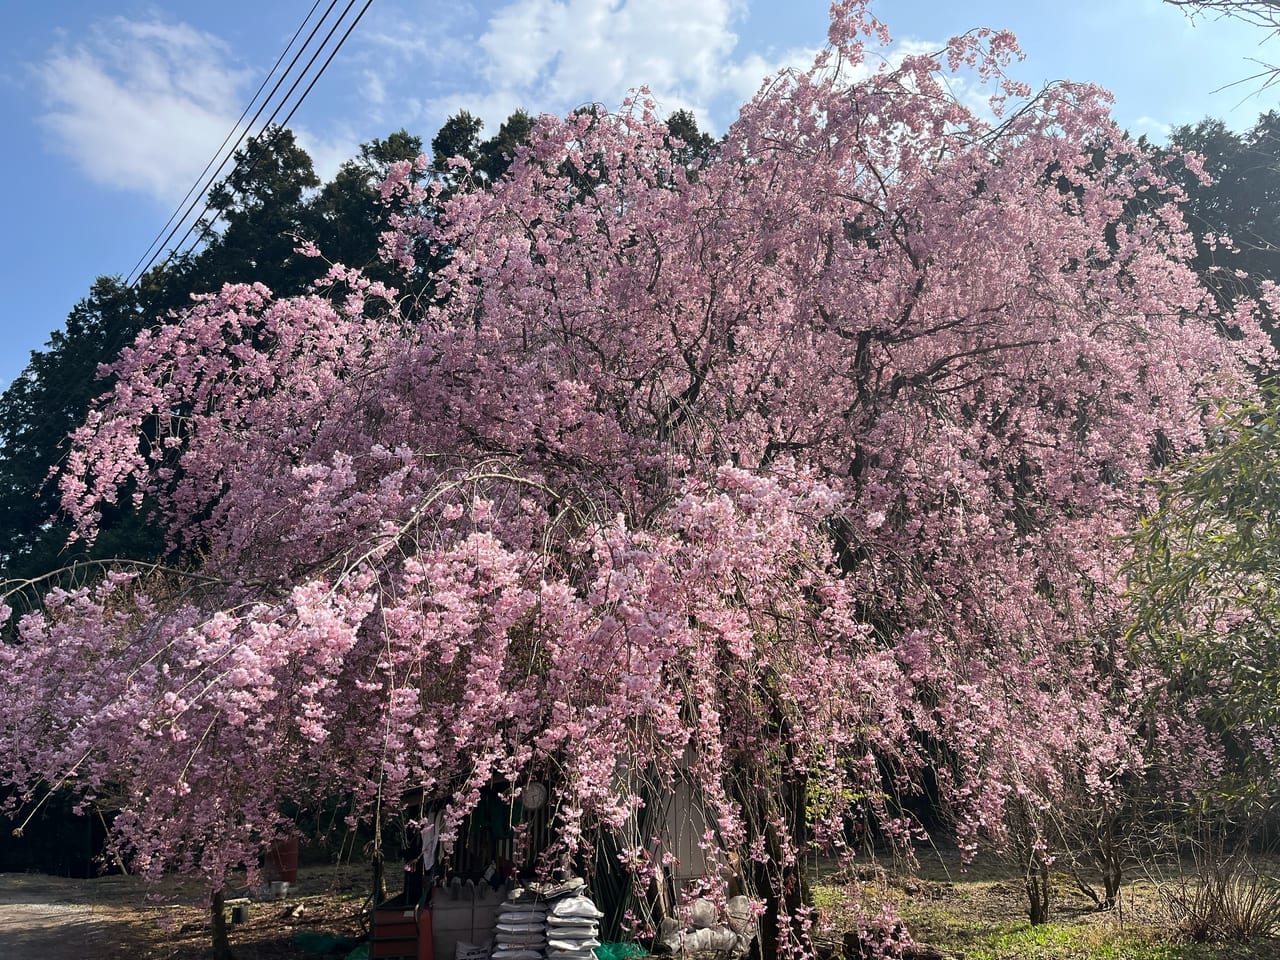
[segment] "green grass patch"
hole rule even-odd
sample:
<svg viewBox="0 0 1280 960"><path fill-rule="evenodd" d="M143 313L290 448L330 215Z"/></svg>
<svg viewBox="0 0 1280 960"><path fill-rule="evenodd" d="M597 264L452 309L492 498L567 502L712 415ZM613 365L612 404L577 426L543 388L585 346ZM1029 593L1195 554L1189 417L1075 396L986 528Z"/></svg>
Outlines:
<svg viewBox="0 0 1280 960"><path fill-rule="evenodd" d="M953 936L946 942L931 940L932 944L951 956L968 960L1227 960L1231 958L1258 960L1280 956L1280 945L1271 940L1250 944L1195 944L1163 942L1153 937L1153 932L1147 929L1123 930L1107 929L1102 926L1052 922L1036 926L1019 921L999 930L983 929L982 925L967 926L961 920L952 927Z"/></svg>
<svg viewBox="0 0 1280 960"><path fill-rule="evenodd" d="M979 869L959 869L957 864L921 865L925 868L910 876L866 869L859 883L832 871L816 875L812 891L827 931L838 941L840 932L855 928L858 916L874 915L885 902L895 907L916 942L934 947L951 960L1280 960L1280 938L1247 943L1197 944L1178 941L1176 927L1161 907L1153 884L1137 879L1122 891L1123 908L1118 911L1098 912L1067 877L1056 877L1053 886L1055 915L1049 923L1033 926L1027 921L1023 888L1019 879L997 865L985 864Z"/></svg>

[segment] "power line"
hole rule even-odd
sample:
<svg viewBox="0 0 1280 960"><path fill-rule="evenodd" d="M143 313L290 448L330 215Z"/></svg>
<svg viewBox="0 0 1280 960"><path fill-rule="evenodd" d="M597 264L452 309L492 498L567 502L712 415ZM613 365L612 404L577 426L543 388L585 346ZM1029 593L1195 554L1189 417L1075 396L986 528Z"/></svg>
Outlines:
<svg viewBox="0 0 1280 960"><path fill-rule="evenodd" d="M320 44L264 125L263 129L270 128L281 110L295 91L355 4L356 0L348 0L347 5ZM203 229L189 249L193 250L203 242L224 212L226 207L217 209L212 218L206 221L205 216L214 210L214 204L209 200L197 219L192 222L176 247L172 248L160 265L162 268L172 260L176 252L184 247L193 232L203 223ZM280 125L275 135L286 125L325 70L370 5L373 0L366 0L365 4L320 68ZM258 152L253 158L245 172L246 176L253 172L264 153ZM158 251L151 263L160 257ZM274 138L269 146L274 144Z"/></svg>
<svg viewBox="0 0 1280 960"><path fill-rule="evenodd" d="M204 195L243 139L245 130L252 128L253 121L246 127L242 127L243 122L293 46L322 1L315 0L314 4L253 95L214 154L188 190L166 222L126 276L126 285L131 285L135 275L141 265L154 250L158 253L170 240L190 213L198 199ZM235 144L227 151L227 145L238 130L242 131ZM194 193L198 198L183 213L183 206L191 199ZM211 168L221 155L222 159L211 176ZM278 86L278 82L264 104L270 100ZM296 55L284 75L288 73L297 59ZM333 0L321 23L337 1ZM166 238L165 233L172 224L173 229ZM303 47L308 45L314 30ZM181 218L174 224L181 212Z"/></svg>
<svg viewBox="0 0 1280 960"><path fill-rule="evenodd" d="M326 34L263 125L262 129L270 128L347 17L358 0L349 0L346 6ZM371 5L373 0L366 1L279 125L281 129L287 124L328 67ZM215 211L212 201L207 201L199 216L189 226L176 246L171 248L160 265L163 269L183 247L195 229L203 223L203 229L190 249L194 249L202 243L226 209L221 207ZM336 4L333 0L294 58L250 123L251 128L294 66ZM198 202L197 197L160 247L167 245ZM151 269L160 257L162 250L157 250L145 267L133 279L133 283ZM258 152L246 171L246 175L252 172L262 154ZM247 130L237 142L237 147L247 134ZM213 211L213 217L206 221L206 216Z"/></svg>
<svg viewBox="0 0 1280 960"><path fill-rule="evenodd" d="M246 127L242 129L231 152L220 163L217 170L191 202L176 225L172 228L162 244L150 254L145 266L132 277L131 283L136 283L163 255L162 267L168 264L183 246L201 220L212 208L206 197L208 189L260 118L263 112L293 71L299 60L306 52L332 12L338 0L330 0L329 6L313 27ZM270 124L330 39L350 9L354 0L349 0L348 4L321 41L318 50L311 56L280 101L275 106L263 129ZM204 209L190 224L176 246L169 245L201 201L205 203Z"/></svg>
<svg viewBox="0 0 1280 960"><path fill-rule="evenodd" d="M373 0L367 0L356 17L340 39L338 43L322 65L320 69L303 92L301 96L281 123L281 127L286 127L294 114L344 44L349 36L373 2Z"/></svg>

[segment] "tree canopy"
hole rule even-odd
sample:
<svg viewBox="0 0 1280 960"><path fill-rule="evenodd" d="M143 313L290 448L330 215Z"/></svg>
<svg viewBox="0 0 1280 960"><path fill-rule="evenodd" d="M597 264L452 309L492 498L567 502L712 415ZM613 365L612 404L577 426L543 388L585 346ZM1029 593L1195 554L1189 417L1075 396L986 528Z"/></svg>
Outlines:
<svg viewBox="0 0 1280 960"><path fill-rule="evenodd" d="M93 547L66 544L70 529L59 509L56 479L67 450L66 438L111 381L99 378L99 368L111 362L144 328L167 321L170 312L187 306L194 295L212 293L226 283L252 277L283 297L304 292L322 276L329 261L363 269L368 276L389 283L405 281L399 266L378 257L382 234L390 229L389 212L378 191L394 164L411 161L422 152L422 141L404 130L362 145L359 156L344 163L330 182L320 185L310 159L289 130L271 128L236 153L234 170L210 192L209 203L218 216L202 232L205 242L191 254L170 254L130 287L117 278L101 277L0 399L0 581L34 578L77 560L119 558L151 561L162 554L162 545L143 510L124 504L110 512ZM475 142L462 151L488 185L499 179L532 128L532 117L518 109L502 123L496 136L480 141L481 122L463 111L448 120L435 139L437 154L459 148L451 139L457 129L474 127ZM669 120L677 135L690 137L704 153L709 142L690 115L675 114ZM299 243L311 243L325 255L323 260L299 255Z"/></svg>
<svg viewBox="0 0 1280 960"><path fill-rule="evenodd" d="M112 361L140 332L189 304L192 294L213 292L227 282L252 275L261 277L284 295L301 292L322 272L315 262L296 257L297 236L310 236L316 219L308 192L318 185L310 160L289 131L271 129L237 153L235 170L211 192L210 202L224 212L225 222L197 253L170 256L128 287L118 278L100 277L89 292L0 398L0 579L31 578L87 556L153 559L162 547L144 515L127 506L114 510L91 554L79 549L67 550L68 525L61 519L56 483L50 480L66 456L66 438L110 381L99 379L99 367ZM357 202L348 211L355 229L377 223L371 185L364 184ZM363 250L348 242L341 252L358 255L361 265L376 258L377 238L366 229L355 234L367 238ZM353 192L340 177L324 194L330 203ZM406 144L409 155L418 153L421 143L412 139Z"/></svg>
<svg viewBox="0 0 1280 960"><path fill-rule="evenodd" d="M1177 188L1113 124L1096 87L1062 83L1035 94L1003 77L1013 38L983 29L866 73L867 48L888 38L860 1L835 3L828 47L811 67L766 84L715 149L694 150L641 94L620 109L538 118L504 175L485 189L463 189L480 128L462 115L433 159L392 161L382 193L401 204L386 255L411 275L422 251L433 260L429 285L408 292L346 265L329 268L308 293L280 297L261 284L226 285L127 347L112 367L115 384L76 432L61 496L81 538L91 539L122 495L152 500L170 548L195 560L186 571L113 574L94 587L55 591L0 653L0 768L18 785L66 781L89 796L112 787L125 795L116 835L142 869L199 871L215 888L289 825L282 806L342 794L360 818L381 798L418 788L446 805L447 834L488 790L540 779L555 792L553 860L584 859L607 836L640 890L671 855L643 821L654 799L685 782L707 814L706 852L760 898L767 946L804 952L810 930L798 860L811 845L842 851L854 820L904 844L920 833L898 800L930 783L952 810L961 844L1007 839L1010 825L1068 792L1105 798L1126 772L1214 756L1215 743L1187 737L1176 716L1145 728L1149 665L1123 646L1122 534L1149 504L1154 460L1204 444L1207 397L1251 392L1253 372L1272 355L1251 300L1220 304L1190 266L1196 250L1176 203L1144 199ZM993 123L955 97L948 76L965 69L991 84ZM1028 856L1048 855L1033 823Z"/></svg>
<svg viewBox="0 0 1280 960"><path fill-rule="evenodd" d="M1187 196L1183 209L1196 241L1195 267L1225 303L1239 293L1254 299L1262 295L1264 284L1280 282L1280 176L1280 115L1273 111L1262 115L1252 128L1240 134L1229 129L1221 121L1209 119L1174 130L1169 141L1177 153L1170 166ZM1179 157L1189 151L1203 160L1195 169L1188 169Z"/></svg>
<svg viewBox="0 0 1280 960"><path fill-rule="evenodd" d="M1183 710L1203 716L1207 724L1231 741L1233 762L1217 786L1223 798L1274 796L1276 788L1277 728L1280 719L1280 596L1276 582L1280 544L1280 406L1273 382L1258 400L1225 404L1218 413L1208 448L1176 466L1162 486L1159 504L1134 535L1136 551L1129 569L1136 604L1132 632L1161 661Z"/></svg>

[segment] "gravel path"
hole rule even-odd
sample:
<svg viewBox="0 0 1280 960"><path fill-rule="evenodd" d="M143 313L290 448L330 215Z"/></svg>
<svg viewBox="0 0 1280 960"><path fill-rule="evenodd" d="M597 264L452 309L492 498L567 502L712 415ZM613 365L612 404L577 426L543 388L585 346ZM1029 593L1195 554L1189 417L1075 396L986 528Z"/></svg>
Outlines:
<svg viewBox="0 0 1280 960"><path fill-rule="evenodd" d="M0 960L199 960L208 956L210 948L209 915L203 886L197 881L175 879L162 885L162 901L151 896L157 889L134 877L111 876L82 880L19 873L0 873ZM286 903L257 902L251 906L249 922L231 927L232 947L243 960L294 960L303 955L292 944L293 935L301 931L349 936L356 934L356 919L367 877L363 868L305 867L295 892Z"/></svg>
<svg viewBox="0 0 1280 960"><path fill-rule="evenodd" d="M117 878L94 881L82 881L23 874L0 874L0 959L12 960L107 960L134 955L134 908L140 899L129 881Z"/></svg>
<svg viewBox="0 0 1280 960"><path fill-rule="evenodd" d="M103 960L110 955L111 939L108 934L108 920L96 913L92 905L72 903L23 903L2 899L0 903L0 957L16 960L27 958L34 960Z"/></svg>

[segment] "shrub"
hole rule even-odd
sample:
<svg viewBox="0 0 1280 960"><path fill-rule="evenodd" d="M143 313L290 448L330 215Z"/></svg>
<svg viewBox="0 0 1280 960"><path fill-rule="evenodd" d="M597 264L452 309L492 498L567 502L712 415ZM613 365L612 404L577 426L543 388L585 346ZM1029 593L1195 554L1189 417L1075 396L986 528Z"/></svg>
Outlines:
<svg viewBox="0 0 1280 960"><path fill-rule="evenodd" d="M1199 858L1196 872L1159 883L1157 888L1162 904L1182 935L1193 942L1234 942L1269 936L1280 926L1280 884L1273 878L1260 874L1245 852L1238 851L1225 855L1212 855Z"/></svg>

